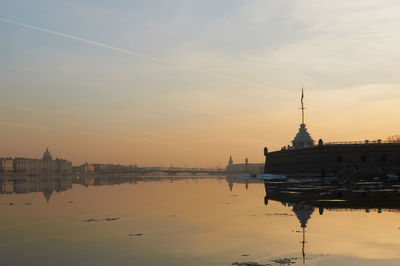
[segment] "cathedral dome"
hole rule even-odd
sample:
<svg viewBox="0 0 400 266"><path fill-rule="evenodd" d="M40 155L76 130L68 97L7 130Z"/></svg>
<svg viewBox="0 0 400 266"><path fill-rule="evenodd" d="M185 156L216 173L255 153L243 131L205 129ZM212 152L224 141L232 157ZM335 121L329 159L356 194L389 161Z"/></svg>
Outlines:
<svg viewBox="0 0 400 266"><path fill-rule="evenodd" d="M47 147L46 150L43 155L42 160L47 161L51 161L52 159L52 157Z"/></svg>

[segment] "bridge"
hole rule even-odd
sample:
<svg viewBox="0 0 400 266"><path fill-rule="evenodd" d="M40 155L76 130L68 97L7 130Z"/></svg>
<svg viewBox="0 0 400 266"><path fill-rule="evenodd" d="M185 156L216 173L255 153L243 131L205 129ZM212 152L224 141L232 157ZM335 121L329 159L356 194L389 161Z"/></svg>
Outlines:
<svg viewBox="0 0 400 266"><path fill-rule="evenodd" d="M224 174L225 170L221 169L217 169L197 168L149 168L143 167L145 168L138 168L137 172L141 174L160 173L171 175L184 174L191 174L193 175L200 174L217 175Z"/></svg>

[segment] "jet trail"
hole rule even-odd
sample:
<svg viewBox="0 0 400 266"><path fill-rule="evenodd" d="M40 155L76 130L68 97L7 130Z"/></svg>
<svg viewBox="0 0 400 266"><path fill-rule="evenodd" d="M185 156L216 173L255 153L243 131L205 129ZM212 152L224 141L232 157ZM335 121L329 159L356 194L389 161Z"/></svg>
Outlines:
<svg viewBox="0 0 400 266"><path fill-rule="evenodd" d="M7 23L16 25L38 31L44 32L71 39L78 41L84 42L92 45L109 49L119 52L127 54L132 56L141 57L153 61L161 63L169 63L165 61L155 57L125 49L110 45L95 41L68 34L39 27L32 25L22 23L4 18L0 18L0 21ZM244 80L233 77L227 76L223 74L203 69L199 69L196 71L212 76L227 80L249 85L250 86L262 88L272 90L281 90L279 89L270 87L260 84L249 81ZM172 65L171 63L168 64Z"/></svg>
<svg viewBox="0 0 400 266"><path fill-rule="evenodd" d="M280 89L269 87L268 87L264 85L248 81L241 79L236 78L228 76L215 72L207 71L209 70L200 69L199 71L208 75L218 77L223 79L232 81L245 84L250 86L263 88L271 90L279 90L280 92Z"/></svg>
<svg viewBox="0 0 400 266"><path fill-rule="evenodd" d="M160 59L143 54L117 47L94 41L79 37L72 35L43 28L18 22L16 21L0 18L0 21L20 26L31 29L48 33L75 40L80 41L91 44L97 46L110 49L116 51L127 54L139 57L145 58L149 60L160 62L163 62Z"/></svg>

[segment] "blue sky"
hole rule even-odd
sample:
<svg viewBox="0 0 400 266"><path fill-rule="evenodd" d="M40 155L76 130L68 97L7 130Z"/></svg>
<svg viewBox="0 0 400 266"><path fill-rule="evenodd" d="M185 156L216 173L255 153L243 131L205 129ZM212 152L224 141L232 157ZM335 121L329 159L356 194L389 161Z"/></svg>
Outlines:
<svg viewBox="0 0 400 266"><path fill-rule="evenodd" d="M309 127L316 140L320 137L331 140L376 138L398 133L400 129L393 113L399 103L400 19L400 3L395 1L206 1L33 1L0 1L0 18L73 36L155 58L154 60L54 34L0 21L0 88L2 96L0 100L0 156L37 156L47 146L77 163L85 161L151 164L202 164L213 166L224 162L230 154L242 161L246 155L252 161L262 161L262 146L277 148L288 143L296 132L299 119L297 111L300 86L304 85L309 106Z"/></svg>

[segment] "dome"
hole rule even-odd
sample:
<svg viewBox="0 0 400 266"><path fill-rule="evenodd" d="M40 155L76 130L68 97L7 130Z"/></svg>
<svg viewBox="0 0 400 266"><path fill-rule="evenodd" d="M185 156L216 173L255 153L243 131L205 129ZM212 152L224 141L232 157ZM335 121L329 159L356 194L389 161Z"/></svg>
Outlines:
<svg viewBox="0 0 400 266"><path fill-rule="evenodd" d="M49 148L47 148L43 155L42 160L47 161L51 161L52 159L52 157L48 149Z"/></svg>
<svg viewBox="0 0 400 266"><path fill-rule="evenodd" d="M301 148L314 146L314 140L313 140L308 132L305 124L301 124L299 130L299 131L295 137L292 142L294 148Z"/></svg>

